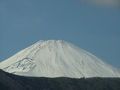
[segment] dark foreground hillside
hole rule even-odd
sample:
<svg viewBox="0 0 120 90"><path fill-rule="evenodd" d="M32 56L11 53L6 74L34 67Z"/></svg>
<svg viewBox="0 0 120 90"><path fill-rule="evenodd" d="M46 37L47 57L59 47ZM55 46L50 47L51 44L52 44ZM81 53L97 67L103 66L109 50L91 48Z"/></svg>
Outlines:
<svg viewBox="0 0 120 90"><path fill-rule="evenodd" d="M120 78L92 78L84 79L86 78L78 79L66 78L62 77L58 78L44 78L40 77L42 78L29 77L25 77L14 75L4 72L1 69L0 72L0 90L120 90Z"/></svg>

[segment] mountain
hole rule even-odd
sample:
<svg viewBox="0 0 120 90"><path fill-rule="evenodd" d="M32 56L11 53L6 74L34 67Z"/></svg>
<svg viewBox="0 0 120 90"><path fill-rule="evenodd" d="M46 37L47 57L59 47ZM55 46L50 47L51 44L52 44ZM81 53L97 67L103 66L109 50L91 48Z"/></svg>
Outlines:
<svg viewBox="0 0 120 90"><path fill-rule="evenodd" d="M27 76L42 77L64 77L79 78L86 77L84 78L91 77L120 77L120 74L118 70L110 65L109 65L105 63L101 60L95 56L88 52L72 44L62 40L49 40L47 41L38 41L38 42L19 52L15 55L0 63L0 69L1 69L7 72L16 74L17 75Z"/></svg>
<svg viewBox="0 0 120 90"><path fill-rule="evenodd" d="M0 71L0 90L120 90L120 78L79 78L81 79L75 78L59 77L55 78L41 77L27 77L15 75L5 72L1 70Z"/></svg>

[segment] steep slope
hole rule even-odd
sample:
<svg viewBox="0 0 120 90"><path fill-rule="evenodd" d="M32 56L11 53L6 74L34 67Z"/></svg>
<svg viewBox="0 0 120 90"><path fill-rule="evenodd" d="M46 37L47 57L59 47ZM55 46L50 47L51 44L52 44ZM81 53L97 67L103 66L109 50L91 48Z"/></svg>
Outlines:
<svg viewBox="0 0 120 90"><path fill-rule="evenodd" d="M29 47L21 51L15 55L8 59L0 63L0 68L4 70L5 71L19 75L29 76L44 77L72 77L76 78L87 77L120 77L120 73L117 70L117 69L105 63L99 59L95 56L88 52L84 50L79 48L72 44L61 40L50 40L46 41L40 41Z"/></svg>

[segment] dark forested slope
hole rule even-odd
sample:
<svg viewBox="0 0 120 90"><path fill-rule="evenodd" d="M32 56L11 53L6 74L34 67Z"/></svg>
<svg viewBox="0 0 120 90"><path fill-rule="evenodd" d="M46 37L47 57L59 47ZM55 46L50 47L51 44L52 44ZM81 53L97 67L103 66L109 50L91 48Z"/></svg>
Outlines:
<svg viewBox="0 0 120 90"><path fill-rule="evenodd" d="M120 90L120 78L86 78L88 79L83 78L79 79L71 78L62 77L56 78L46 78L42 77L38 78L34 77L24 77L11 74L5 72L1 70L0 71L0 90Z"/></svg>

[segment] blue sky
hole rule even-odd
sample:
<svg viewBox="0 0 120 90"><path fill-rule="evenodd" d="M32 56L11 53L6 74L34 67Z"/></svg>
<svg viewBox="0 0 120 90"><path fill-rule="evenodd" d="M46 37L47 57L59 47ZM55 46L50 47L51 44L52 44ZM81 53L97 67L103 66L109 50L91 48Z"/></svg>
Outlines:
<svg viewBox="0 0 120 90"><path fill-rule="evenodd" d="M120 12L120 8L108 7L102 7L94 5L81 3L80 0L0 0L0 53L0 59L1 61L13 55L22 49L27 47L32 44L40 40L56 39L60 39L65 40L69 42L71 42L80 47L92 53L100 58L106 62L111 64L116 67L120 67Z"/></svg>

